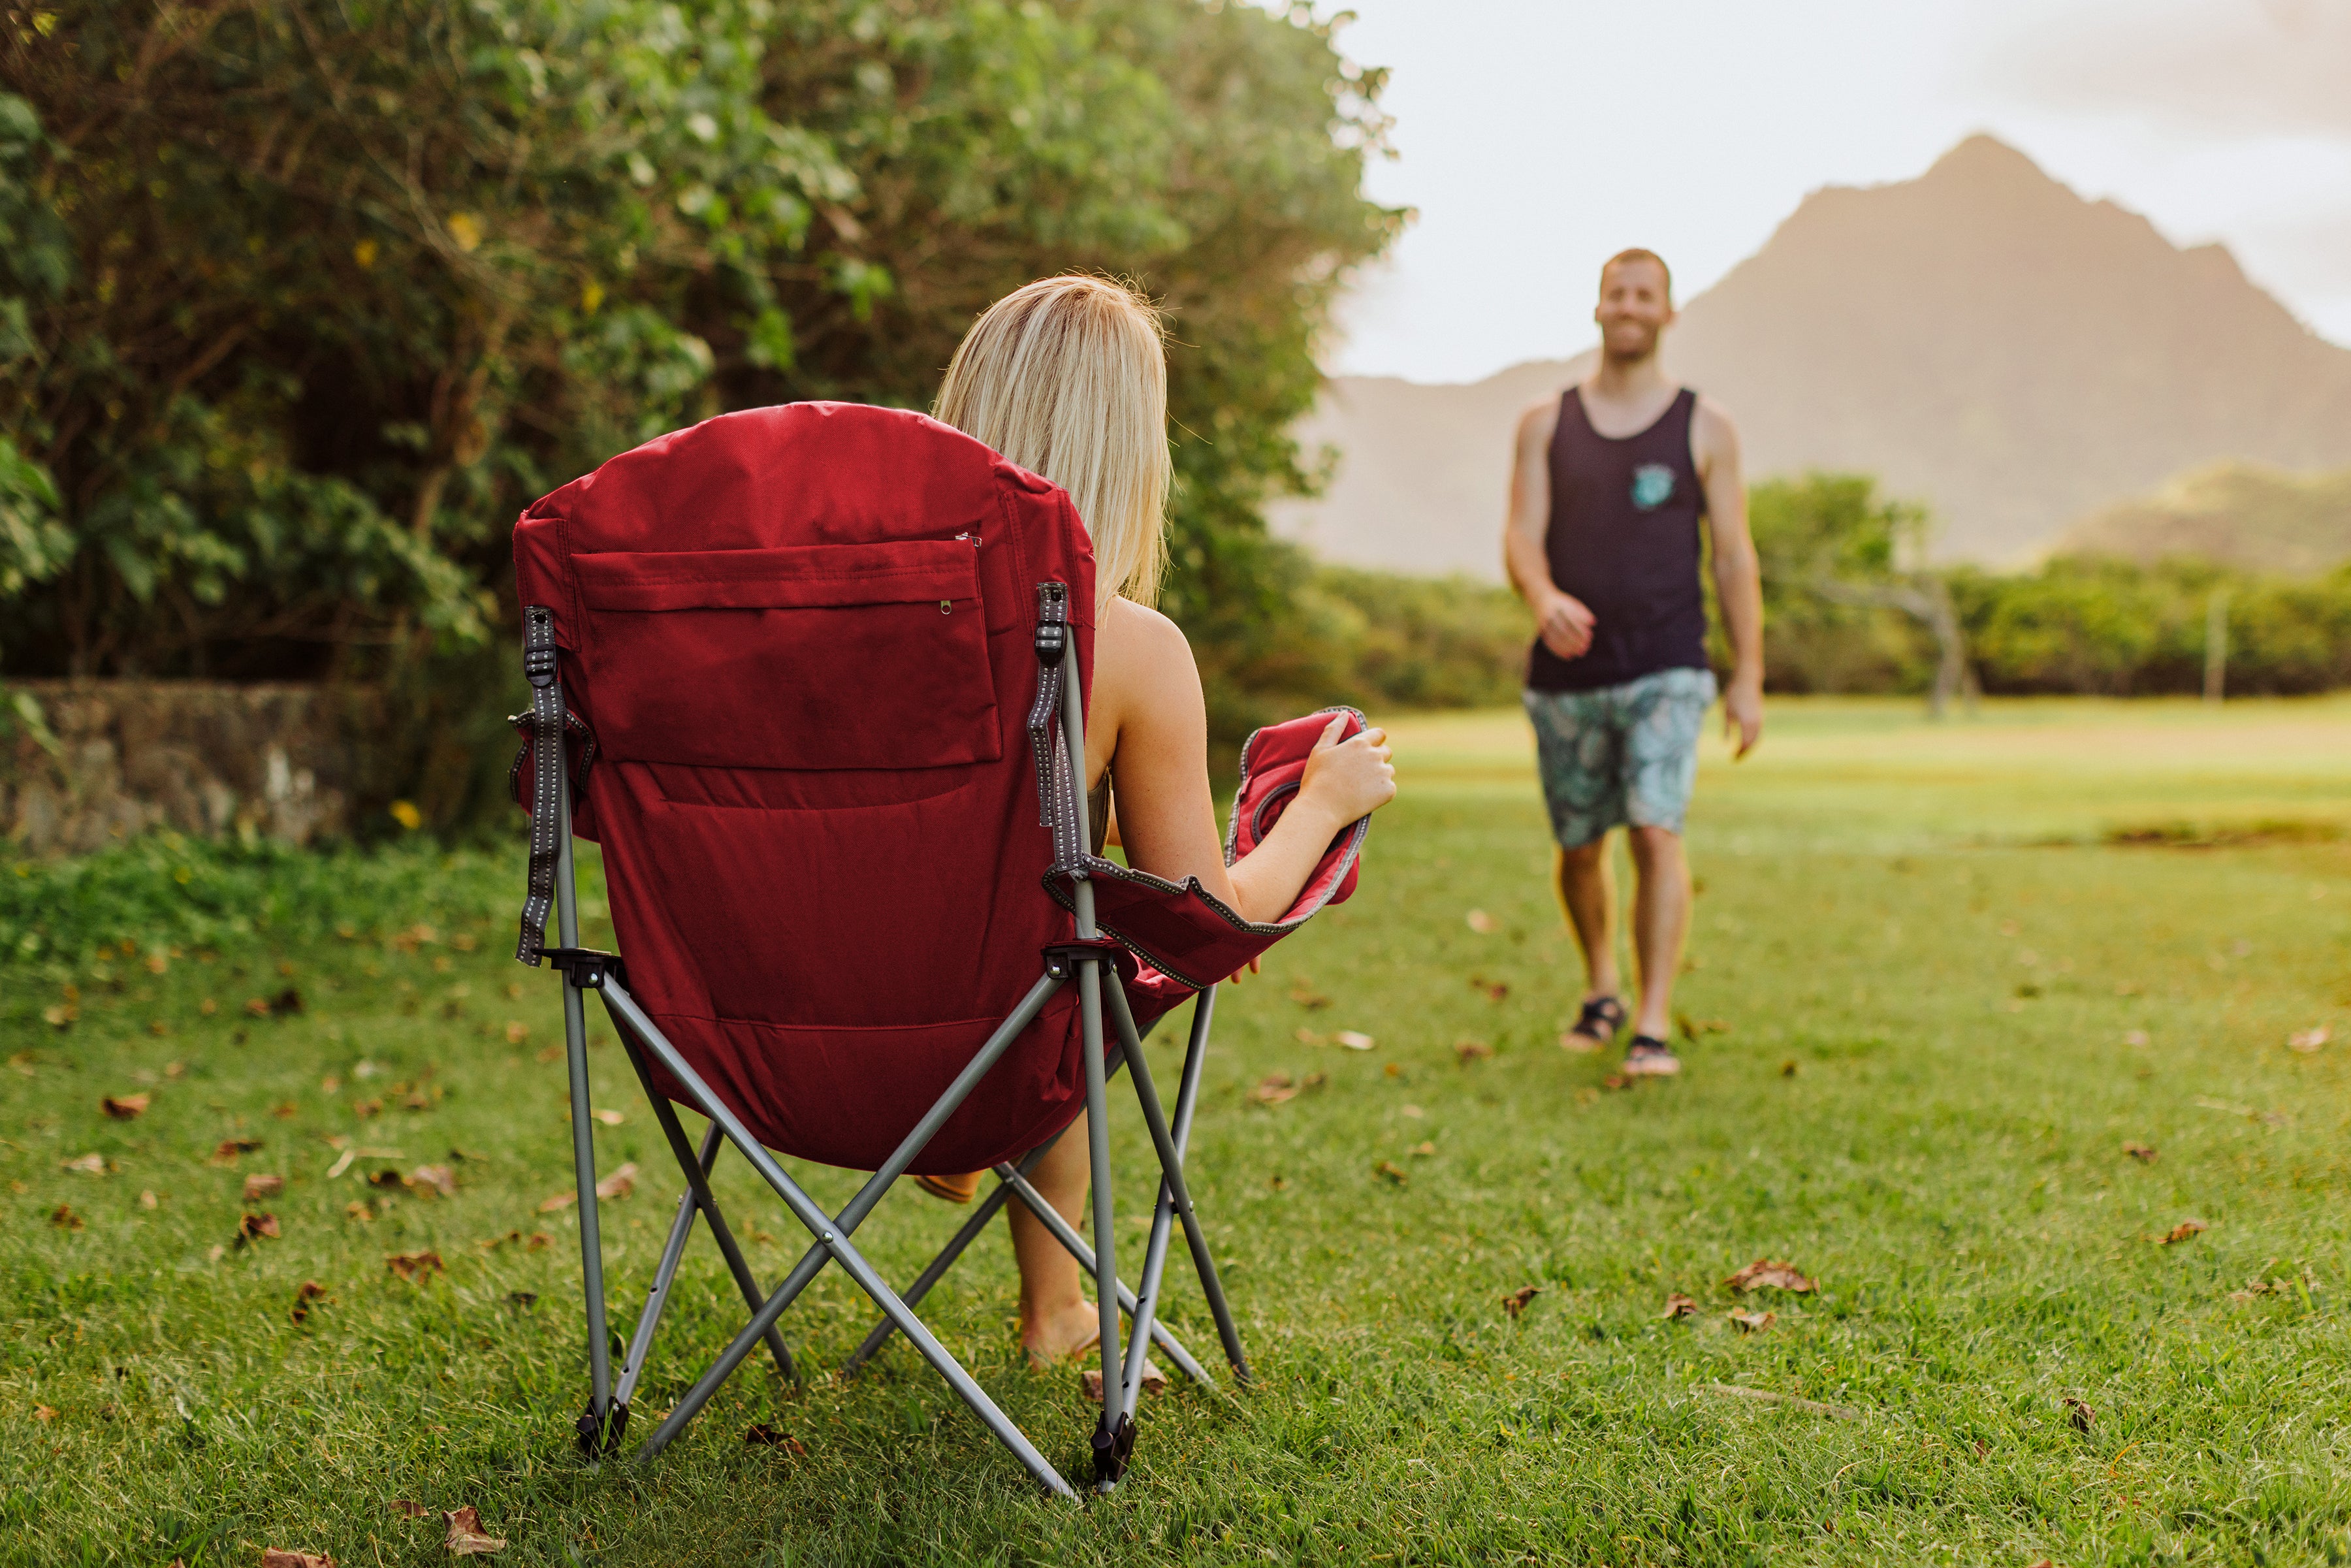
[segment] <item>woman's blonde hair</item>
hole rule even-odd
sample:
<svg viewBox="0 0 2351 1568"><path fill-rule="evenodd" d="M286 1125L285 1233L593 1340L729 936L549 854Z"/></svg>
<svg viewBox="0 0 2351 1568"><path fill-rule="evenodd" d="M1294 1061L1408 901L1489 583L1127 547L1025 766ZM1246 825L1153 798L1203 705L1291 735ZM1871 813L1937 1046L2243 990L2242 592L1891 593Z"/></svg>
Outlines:
<svg viewBox="0 0 2351 1568"><path fill-rule="evenodd" d="M1098 612L1119 593L1144 606L1155 602L1165 563L1164 511L1172 474L1166 434L1166 371L1160 313L1136 291L1106 278L1071 275L1035 281L996 302L976 322L953 355L934 410L935 416L1067 491L1091 536L1096 556Z"/></svg>

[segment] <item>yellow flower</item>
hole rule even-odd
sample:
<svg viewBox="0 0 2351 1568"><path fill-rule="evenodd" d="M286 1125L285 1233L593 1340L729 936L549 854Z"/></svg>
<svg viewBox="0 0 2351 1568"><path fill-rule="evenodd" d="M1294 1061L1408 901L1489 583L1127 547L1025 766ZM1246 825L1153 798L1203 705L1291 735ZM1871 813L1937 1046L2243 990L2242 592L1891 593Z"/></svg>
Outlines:
<svg viewBox="0 0 2351 1568"><path fill-rule="evenodd" d="M363 238L353 246L352 257L362 269L371 269L381 253L378 242L372 238Z"/></svg>
<svg viewBox="0 0 2351 1568"><path fill-rule="evenodd" d="M422 824L422 816L418 809L411 800L394 800L389 807L390 813L404 831L416 831Z"/></svg>
<svg viewBox="0 0 2351 1568"><path fill-rule="evenodd" d="M452 238L461 250L470 254L482 244L483 233L479 220L474 214L460 213L448 217L446 226Z"/></svg>

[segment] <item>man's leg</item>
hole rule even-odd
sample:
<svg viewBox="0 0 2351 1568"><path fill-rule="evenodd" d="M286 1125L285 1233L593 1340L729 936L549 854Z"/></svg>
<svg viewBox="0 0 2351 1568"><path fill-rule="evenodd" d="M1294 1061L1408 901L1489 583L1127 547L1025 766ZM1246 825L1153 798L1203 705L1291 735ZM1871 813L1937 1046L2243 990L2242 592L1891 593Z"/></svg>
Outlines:
<svg viewBox="0 0 2351 1568"><path fill-rule="evenodd" d="M1697 744L1703 717L1716 693L1712 675L1704 670L1673 669L1633 682L1626 694L1625 783L1628 831L1637 880L1633 925L1641 989L1633 1046L1628 1050L1625 1071L1633 1075L1671 1075L1680 1069L1670 1045L1672 991L1687 930L1692 900L1689 873L1681 835L1696 777Z"/></svg>
<svg viewBox="0 0 2351 1568"><path fill-rule="evenodd" d="M1634 1027L1637 1035L1669 1041L1672 1025L1671 995L1686 940L1692 902L1690 876L1680 834L1664 827L1633 826L1627 830L1636 878L1632 929L1641 992Z"/></svg>
<svg viewBox="0 0 2351 1568"><path fill-rule="evenodd" d="M1586 976L1585 1002L1617 996L1621 985L1614 946L1615 890L1607 837L1604 833L1583 845L1559 851L1556 870L1558 893L1566 916L1581 950Z"/></svg>

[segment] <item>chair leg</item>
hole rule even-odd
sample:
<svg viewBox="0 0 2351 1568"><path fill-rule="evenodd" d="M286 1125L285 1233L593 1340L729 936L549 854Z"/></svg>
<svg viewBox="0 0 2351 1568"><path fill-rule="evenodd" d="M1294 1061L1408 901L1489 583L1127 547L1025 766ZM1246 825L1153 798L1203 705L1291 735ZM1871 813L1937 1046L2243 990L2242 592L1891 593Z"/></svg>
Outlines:
<svg viewBox="0 0 2351 1568"><path fill-rule="evenodd" d="M715 1122L707 1131L698 1157L692 1153L673 1105L654 1086L639 1041L607 997L605 1005L657 1120L688 1184L687 1197L709 1221L714 1239L749 1309L756 1313L766 1299L709 1186L708 1176L715 1165L723 1135ZM770 1330L765 1339L780 1375L789 1383L799 1382L797 1366L779 1333ZM632 1343L628 1366L641 1376L643 1364L641 1350ZM690 1230L694 1216L682 1207L678 1223ZM624 1403L634 1388L634 1379L624 1371L628 1387L619 1396ZM664 1261L673 1273L674 1268L665 1249ZM657 1283L666 1287L666 1275L657 1277ZM684 1237L677 1237L674 1244L682 1250Z"/></svg>
<svg viewBox="0 0 2351 1568"><path fill-rule="evenodd" d="M827 1261L836 1262L884 1312L999 1440L1053 1493L1070 1497L1072 1490L885 1282L850 1239L851 1232L1058 988L1061 981L1049 975L1040 981L839 1217L829 1216L799 1187L669 1041L616 980L606 980L605 998L694 1103L714 1121L818 1242L640 1450L640 1461L661 1450L709 1399L799 1292Z"/></svg>
<svg viewBox="0 0 2351 1568"><path fill-rule="evenodd" d="M1102 1412L1092 1438L1097 1490L1112 1491L1123 1472L1134 1441L1133 1421L1116 1408L1122 1363L1119 1352L1120 1284L1115 1269L1115 1219L1110 1153L1103 1040L1101 961L1083 957L1077 970L1081 991L1081 1049L1085 1075L1095 1260L1094 1268L1100 1330L1099 1346L1103 1394ZM1081 935L1091 937L1091 910L1081 904L1079 920ZM1113 970L1111 990L1123 994Z"/></svg>
<svg viewBox="0 0 2351 1568"><path fill-rule="evenodd" d="M1121 1407L1130 1414L1138 1407L1144 1359L1143 1349L1158 1327L1156 1318L1175 1210L1173 1195L1165 1179L1158 1183L1133 1328L1120 1390ZM1173 1133L1179 1157L1185 1153L1197 1101L1214 1004L1215 987L1203 989L1196 1002L1177 1099Z"/></svg>
<svg viewBox="0 0 2351 1568"><path fill-rule="evenodd" d="M1148 1066L1136 1036L1122 988L1113 988L1112 1011L1129 1057L1131 1079L1179 1220L1183 1225L1200 1282L1237 1380L1246 1385L1250 1380L1249 1369L1205 1234L1187 1190L1180 1150L1176 1148Z"/></svg>

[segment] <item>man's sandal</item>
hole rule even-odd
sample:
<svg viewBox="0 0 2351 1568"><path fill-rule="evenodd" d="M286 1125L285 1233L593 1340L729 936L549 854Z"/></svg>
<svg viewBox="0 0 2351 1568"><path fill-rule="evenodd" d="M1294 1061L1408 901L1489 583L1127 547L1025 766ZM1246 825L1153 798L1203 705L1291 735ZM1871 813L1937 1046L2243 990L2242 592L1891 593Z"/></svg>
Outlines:
<svg viewBox="0 0 2351 1568"><path fill-rule="evenodd" d="M1613 995L1587 1000L1583 1004L1575 1023L1559 1038L1562 1049L1581 1053L1598 1052L1609 1045L1626 1022L1627 1015L1623 1003Z"/></svg>
<svg viewBox="0 0 2351 1568"><path fill-rule="evenodd" d="M1636 1034L1628 1050L1621 1071L1628 1077L1677 1075L1682 1066L1667 1041L1651 1036Z"/></svg>

